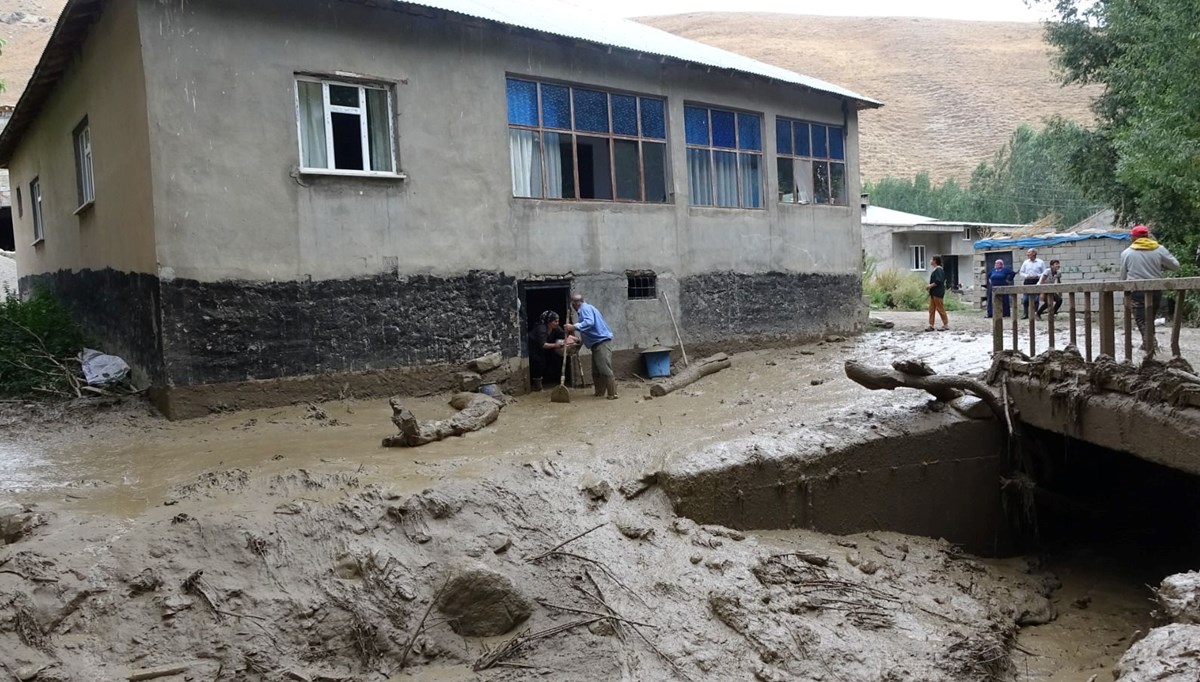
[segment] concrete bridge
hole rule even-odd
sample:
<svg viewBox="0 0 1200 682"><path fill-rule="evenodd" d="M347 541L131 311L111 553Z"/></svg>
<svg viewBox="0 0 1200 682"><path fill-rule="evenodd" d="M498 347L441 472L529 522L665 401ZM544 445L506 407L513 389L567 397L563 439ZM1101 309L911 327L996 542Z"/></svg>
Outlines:
<svg viewBox="0 0 1200 682"><path fill-rule="evenodd" d="M1180 340L1186 291L1200 290L1200 277L1138 281L1081 283L1003 287L994 291L996 310L1002 310L1003 297L1010 296L1015 304L1023 294L1063 296L1065 316L1047 316L1044 322L1032 314L1023 326L1014 314L1008 330L1002 317L994 318L993 339L996 361L987 381L1011 399L1022 423L1134 456L1192 474L1200 476L1200 379L1183 355ZM1169 325L1169 357L1162 353L1156 331L1156 299L1165 302L1173 294L1174 304ZM1135 295L1146 300L1145 323L1140 333L1135 322ZM1117 326L1116 297L1123 299L1123 325ZM1047 352L1037 355L1039 341L1047 341ZM1117 360L1120 339L1125 361Z"/></svg>

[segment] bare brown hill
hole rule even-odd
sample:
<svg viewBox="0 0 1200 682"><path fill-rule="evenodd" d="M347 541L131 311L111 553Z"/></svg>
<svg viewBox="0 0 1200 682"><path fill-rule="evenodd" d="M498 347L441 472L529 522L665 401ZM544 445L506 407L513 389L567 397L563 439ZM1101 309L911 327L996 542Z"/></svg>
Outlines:
<svg viewBox="0 0 1200 682"><path fill-rule="evenodd" d="M881 110L864 112L861 119L862 171L864 179L876 179L886 175L907 176L926 170L936 179L954 176L965 180L980 161L989 158L1021 123L1037 124L1054 113L1084 123L1092 120L1087 104L1094 90L1060 86L1052 69L1051 48L1043 42L1041 25L1032 23L975 22L912 18L851 18L742 13L701 13L639 19L645 23L693 39L841 85L886 103Z"/></svg>
<svg viewBox="0 0 1200 682"><path fill-rule="evenodd" d="M885 102L883 109L862 114L862 166L864 178L875 179L887 175L911 175L926 169L936 180L951 176L966 178L979 161L989 158L1021 122L1037 123L1055 113L1080 122L1091 120L1087 105L1091 93L1087 89L1060 87L1052 72L1050 49L1042 40L1040 25L1029 23L970 22L911 18L851 18L752 13L700 13L641 19L646 23L674 33L842 85ZM66 0L0 0L0 38L7 41L0 59L0 77L8 86L0 96L0 104L16 104Z"/></svg>

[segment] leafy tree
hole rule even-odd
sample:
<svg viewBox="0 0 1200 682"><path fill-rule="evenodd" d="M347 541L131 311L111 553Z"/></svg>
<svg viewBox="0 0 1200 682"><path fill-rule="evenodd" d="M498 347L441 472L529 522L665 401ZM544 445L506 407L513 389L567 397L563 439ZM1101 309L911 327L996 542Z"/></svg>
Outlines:
<svg viewBox="0 0 1200 682"><path fill-rule="evenodd" d="M1042 132L1024 124L1014 132L1007 143L988 161L982 162L973 172L968 185L964 186L952 178L939 185L932 184L927 173L918 174L914 179L885 178L865 186L873 204L945 220L1024 224L1051 217L1060 225L1071 225L1094 213L1102 204L1085 196L1072 181L1069 171L1071 156L1078 138L1086 132L1074 123L1054 119Z"/></svg>
<svg viewBox="0 0 1200 682"><path fill-rule="evenodd" d="M1073 178L1091 197L1113 207L1124 222L1150 222L1158 236L1185 254L1193 253L1200 236L1200 84L1194 76L1200 69L1200 16L1194 0L1034 0L1052 6L1056 17L1046 28L1046 40L1058 50L1057 60L1064 84L1099 84L1105 87L1092 106L1098 123L1075 137L1068 165Z"/></svg>

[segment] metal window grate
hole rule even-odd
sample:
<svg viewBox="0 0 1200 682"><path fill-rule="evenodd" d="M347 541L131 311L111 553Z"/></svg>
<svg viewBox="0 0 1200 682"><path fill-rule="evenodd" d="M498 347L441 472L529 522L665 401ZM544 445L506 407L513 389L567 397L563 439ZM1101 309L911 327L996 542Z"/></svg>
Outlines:
<svg viewBox="0 0 1200 682"><path fill-rule="evenodd" d="M653 274L647 275L628 275L628 300L653 299L657 299L657 277Z"/></svg>

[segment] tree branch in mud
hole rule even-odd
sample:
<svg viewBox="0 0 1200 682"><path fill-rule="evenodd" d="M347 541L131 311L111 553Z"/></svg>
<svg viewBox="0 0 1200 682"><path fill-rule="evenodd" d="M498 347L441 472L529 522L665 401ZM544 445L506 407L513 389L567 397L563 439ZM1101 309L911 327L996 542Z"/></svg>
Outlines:
<svg viewBox="0 0 1200 682"><path fill-rule="evenodd" d="M661 397L690 384L706 376L731 367L731 362L727 355L722 352L698 361L682 372L672 377L653 383L650 389L651 397Z"/></svg>
<svg viewBox="0 0 1200 682"><path fill-rule="evenodd" d="M846 360L845 373L849 379L871 390L893 390L897 388L912 388L926 391L939 400L948 402L966 393L974 395L985 402L999 421L1006 421L1004 405L999 397L983 382L977 379L956 375L944 375L915 373L923 370L931 372L925 364L918 361L897 362L889 369L868 366L856 360Z"/></svg>
<svg viewBox="0 0 1200 682"><path fill-rule="evenodd" d="M451 404L460 409L459 413L448 419L438 420L418 421L411 411L404 407L399 398L393 397L389 402L393 411L392 421L399 430L399 434L384 438L382 443L383 447L414 447L479 430L493 423L498 417L502 404L492 397L482 394L460 393L451 400Z"/></svg>
<svg viewBox="0 0 1200 682"><path fill-rule="evenodd" d="M589 619L576 621L531 633L528 629L514 636L495 649L486 651L472 666L472 671L479 672L499 665L506 659L514 656L529 644L535 641L553 636L581 626L587 626L605 619L603 616Z"/></svg>

